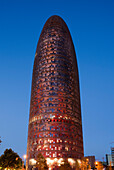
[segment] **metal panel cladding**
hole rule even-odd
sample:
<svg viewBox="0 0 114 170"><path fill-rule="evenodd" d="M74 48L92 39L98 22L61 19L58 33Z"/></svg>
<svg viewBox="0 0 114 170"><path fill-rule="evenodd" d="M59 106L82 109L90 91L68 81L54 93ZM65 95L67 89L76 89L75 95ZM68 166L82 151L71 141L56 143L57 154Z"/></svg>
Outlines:
<svg viewBox="0 0 114 170"><path fill-rule="evenodd" d="M75 51L71 36L67 26L63 19L58 16L51 16L47 21L44 26L39 39L36 51L33 71L32 84L31 99L30 108L29 125L28 132L27 155L27 162L29 159L36 158L39 152L41 152L45 158L83 158L83 143L82 128L81 113L80 98L79 81L78 70Z"/></svg>

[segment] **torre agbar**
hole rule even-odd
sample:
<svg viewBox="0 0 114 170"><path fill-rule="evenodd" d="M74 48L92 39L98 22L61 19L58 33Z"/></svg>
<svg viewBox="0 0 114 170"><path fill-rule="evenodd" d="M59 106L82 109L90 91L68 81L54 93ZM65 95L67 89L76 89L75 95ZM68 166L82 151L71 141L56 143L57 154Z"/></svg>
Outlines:
<svg viewBox="0 0 114 170"><path fill-rule="evenodd" d="M62 160L66 159L70 162L72 162L83 157L83 144L82 125L81 114L80 97L79 82L78 69L74 47L70 33L66 24L61 17L57 16L51 16L47 21L44 26L39 39L36 51L33 70L32 83L31 100L30 107L29 124L28 131L27 154L26 165L28 170L35 162L39 153L40 153L46 158L48 166L52 166L55 162L60 166Z"/></svg>

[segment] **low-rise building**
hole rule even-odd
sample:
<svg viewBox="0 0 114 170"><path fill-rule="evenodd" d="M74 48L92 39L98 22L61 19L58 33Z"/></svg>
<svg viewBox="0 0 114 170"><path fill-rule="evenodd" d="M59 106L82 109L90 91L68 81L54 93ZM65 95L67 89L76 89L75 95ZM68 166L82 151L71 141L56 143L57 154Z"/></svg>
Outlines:
<svg viewBox="0 0 114 170"><path fill-rule="evenodd" d="M95 167L95 156L87 156L84 158L88 159L88 162L92 169L93 168Z"/></svg>

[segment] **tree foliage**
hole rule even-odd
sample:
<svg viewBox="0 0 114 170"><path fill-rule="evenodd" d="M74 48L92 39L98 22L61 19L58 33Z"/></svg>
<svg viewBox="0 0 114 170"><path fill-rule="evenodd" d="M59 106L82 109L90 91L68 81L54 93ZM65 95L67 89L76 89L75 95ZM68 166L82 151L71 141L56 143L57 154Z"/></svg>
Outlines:
<svg viewBox="0 0 114 170"><path fill-rule="evenodd" d="M96 166L97 170L103 170L103 166L102 162L98 162L98 164Z"/></svg>
<svg viewBox="0 0 114 170"><path fill-rule="evenodd" d="M80 166L78 160L76 160L75 163L75 170L80 170Z"/></svg>
<svg viewBox="0 0 114 170"><path fill-rule="evenodd" d="M75 166L74 164L75 170L81 170L79 169L83 170L87 170L91 169L91 167L89 163L89 159L85 158L81 158L83 159L76 159L75 162Z"/></svg>
<svg viewBox="0 0 114 170"><path fill-rule="evenodd" d="M2 167L2 169L8 168L7 169L9 168L10 169L18 169L22 168L22 160L19 156L18 154L13 151L11 150L13 149L6 149L4 152L4 154L0 156L0 167Z"/></svg>
<svg viewBox="0 0 114 170"><path fill-rule="evenodd" d="M48 166L47 165L46 160L41 153L39 153L36 160L37 162L36 161L36 166L38 169L39 170L48 170Z"/></svg>
<svg viewBox="0 0 114 170"><path fill-rule="evenodd" d="M71 170L72 169L68 161L65 160L64 162L65 163L60 166L60 170Z"/></svg>

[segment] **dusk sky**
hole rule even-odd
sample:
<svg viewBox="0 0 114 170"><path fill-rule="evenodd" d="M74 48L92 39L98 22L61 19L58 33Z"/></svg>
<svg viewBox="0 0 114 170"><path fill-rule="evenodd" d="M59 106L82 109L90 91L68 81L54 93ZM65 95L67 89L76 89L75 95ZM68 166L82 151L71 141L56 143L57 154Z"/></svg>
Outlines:
<svg viewBox="0 0 114 170"><path fill-rule="evenodd" d="M28 129L28 125L30 102L32 75L33 64L37 43L42 29L47 19L52 15L58 15L62 17L68 26L71 34L76 51L79 71L82 115L83 129L84 151L85 156L95 155L97 160L102 160L106 153L110 153L110 147L114 145L114 134L114 0L41 0L0 0L0 134L2 142L0 146L0 156L6 148L11 148L22 157L26 153Z"/></svg>

